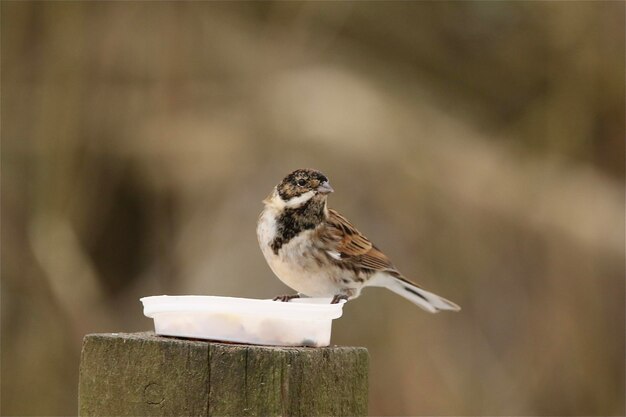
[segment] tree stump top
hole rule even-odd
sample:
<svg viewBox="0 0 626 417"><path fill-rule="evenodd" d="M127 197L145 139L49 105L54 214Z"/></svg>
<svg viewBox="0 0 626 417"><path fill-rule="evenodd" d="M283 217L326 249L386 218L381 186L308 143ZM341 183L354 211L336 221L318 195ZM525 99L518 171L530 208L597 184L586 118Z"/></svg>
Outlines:
<svg viewBox="0 0 626 417"><path fill-rule="evenodd" d="M320 348L259 346L162 337L151 332L93 334L85 336L81 358L79 389L79 415L154 416L158 415L181 416L236 415L240 416L269 415L319 416L324 415L367 415L368 354L366 348L337 346Z"/></svg>

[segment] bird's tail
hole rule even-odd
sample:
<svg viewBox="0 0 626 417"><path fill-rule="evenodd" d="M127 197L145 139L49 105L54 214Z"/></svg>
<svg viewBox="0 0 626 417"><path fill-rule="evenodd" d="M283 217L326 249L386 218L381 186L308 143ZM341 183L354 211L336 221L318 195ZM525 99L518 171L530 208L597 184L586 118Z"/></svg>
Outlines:
<svg viewBox="0 0 626 417"><path fill-rule="evenodd" d="M459 311L460 307L456 304L442 297L423 289L412 282L402 277L398 277L388 274L382 276L378 276L374 285L384 287L405 298L412 302L421 308L431 313L436 313L443 310L455 311Z"/></svg>

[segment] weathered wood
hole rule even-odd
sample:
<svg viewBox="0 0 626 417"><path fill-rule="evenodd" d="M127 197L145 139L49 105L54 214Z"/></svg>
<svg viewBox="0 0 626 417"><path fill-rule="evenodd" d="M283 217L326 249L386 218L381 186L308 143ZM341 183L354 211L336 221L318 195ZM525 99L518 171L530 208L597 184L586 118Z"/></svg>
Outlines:
<svg viewBox="0 0 626 417"><path fill-rule="evenodd" d="M79 415L84 416L273 416L330 416L367 415L368 354L366 349L357 347L295 348L229 344L161 337L147 332L130 334L115 333L87 335L84 340L81 359L79 389Z"/></svg>

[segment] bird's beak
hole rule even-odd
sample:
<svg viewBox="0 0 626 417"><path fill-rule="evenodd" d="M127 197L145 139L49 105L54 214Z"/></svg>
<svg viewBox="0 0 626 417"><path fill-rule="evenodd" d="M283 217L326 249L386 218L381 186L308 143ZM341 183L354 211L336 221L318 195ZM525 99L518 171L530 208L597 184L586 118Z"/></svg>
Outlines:
<svg viewBox="0 0 626 417"><path fill-rule="evenodd" d="M330 185L328 181L325 181L321 183L321 185L317 188L317 192L324 194L328 194L334 192L334 190Z"/></svg>

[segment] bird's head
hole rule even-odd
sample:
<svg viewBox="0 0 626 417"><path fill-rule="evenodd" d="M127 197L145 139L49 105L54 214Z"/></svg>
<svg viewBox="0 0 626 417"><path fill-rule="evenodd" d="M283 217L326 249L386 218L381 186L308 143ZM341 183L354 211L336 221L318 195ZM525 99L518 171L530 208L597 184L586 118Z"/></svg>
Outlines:
<svg viewBox="0 0 626 417"><path fill-rule="evenodd" d="M286 207L295 208L301 206L312 198L325 199L329 193L334 191L325 175L316 170L310 169L299 169L292 172L283 179L276 187L274 198L278 198Z"/></svg>

